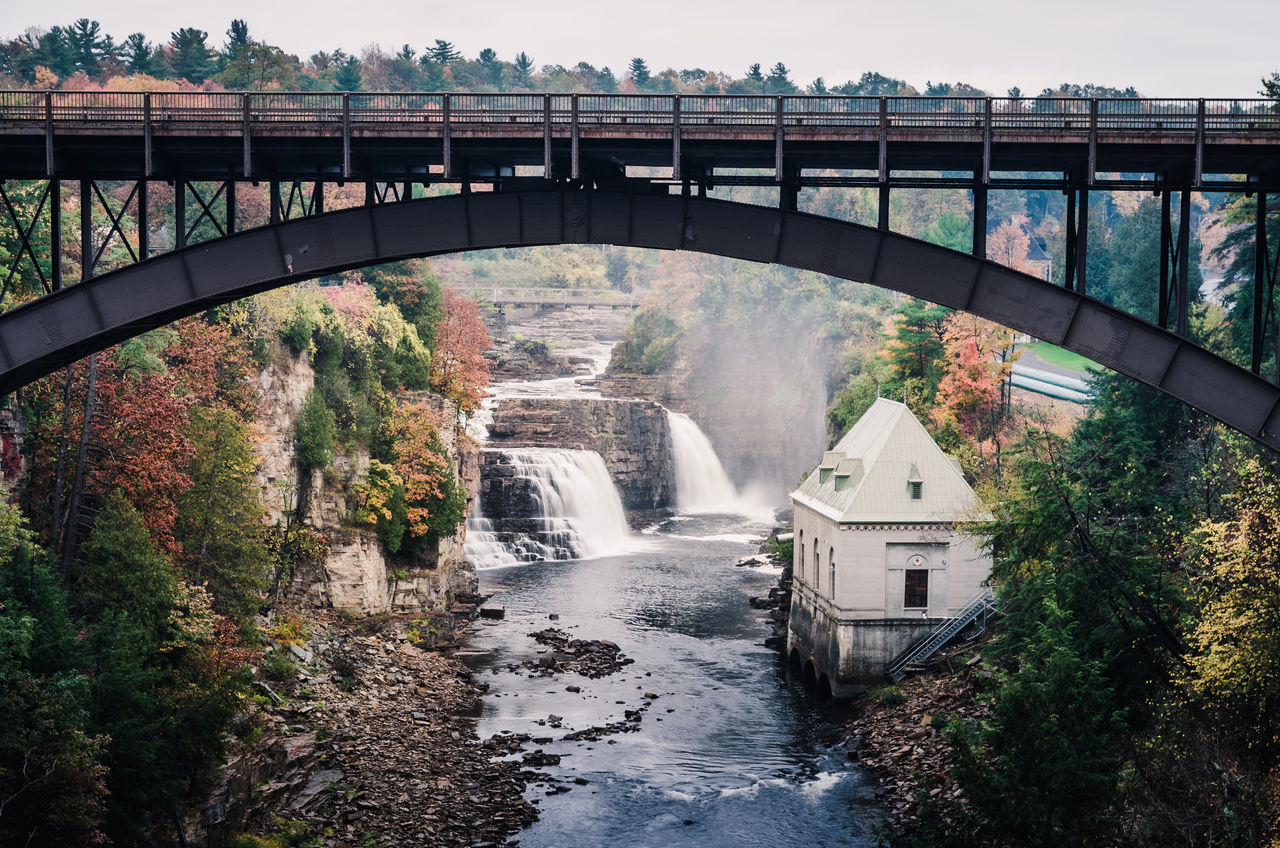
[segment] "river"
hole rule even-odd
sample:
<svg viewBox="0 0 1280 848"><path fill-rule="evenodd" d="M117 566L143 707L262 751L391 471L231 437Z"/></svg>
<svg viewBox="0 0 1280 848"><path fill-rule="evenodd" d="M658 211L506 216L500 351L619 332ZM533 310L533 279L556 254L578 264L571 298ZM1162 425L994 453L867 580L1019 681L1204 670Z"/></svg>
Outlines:
<svg viewBox="0 0 1280 848"><path fill-rule="evenodd" d="M531 785L530 798L542 810L539 821L515 837L525 848L589 848L633 846L864 846L876 844L873 830L880 817L870 778L848 759L830 704L821 704L790 680L778 652L762 647L771 630L765 614L749 606L749 597L767 594L779 574L773 567L734 565L754 553L772 525L768 511L745 504L727 480L686 487L678 515L637 533L618 528L606 551L591 558L514 563L511 558L479 553L481 591L505 607L505 619L476 626L465 653L480 682L490 684L476 728L482 739L501 732L530 734L526 748L561 756L560 764L542 767L549 780ZM634 662L603 678L590 679L573 672L540 673L535 661L546 648L529 635L549 627L560 628L578 639L610 639ZM628 709L642 712L637 731L610 734L593 741L563 739L569 732L624 721ZM690 448L708 467L683 474L724 475L700 432ZM553 493L549 482L547 502L599 502L611 514L613 490L574 499ZM541 392L535 385L495 386L499 396ZM586 528L591 525L569 511L553 519ZM738 514L717 514L707 498L718 498ZM575 392L573 381L560 380L554 392ZM672 437L692 427L676 420Z"/></svg>

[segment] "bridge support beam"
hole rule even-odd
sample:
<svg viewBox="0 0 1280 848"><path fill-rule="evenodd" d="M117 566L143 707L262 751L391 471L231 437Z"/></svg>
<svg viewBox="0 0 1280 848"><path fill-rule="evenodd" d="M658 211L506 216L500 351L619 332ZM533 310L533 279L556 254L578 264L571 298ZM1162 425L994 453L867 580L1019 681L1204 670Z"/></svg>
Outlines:
<svg viewBox="0 0 1280 848"><path fill-rule="evenodd" d="M269 183L269 223L274 225L280 223L281 219L281 195L279 182L272 179Z"/></svg>
<svg viewBox="0 0 1280 848"><path fill-rule="evenodd" d="M139 181L138 186L137 224L138 236L138 260L144 260L150 256L149 230L150 226L149 219L149 198L148 193L149 181L144 179Z"/></svg>
<svg viewBox="0 0 1280 848"><path fill-rule="evenodd" d="M979 259L986 259L986 244L988 217L988 190L986 186L981 184L975 184L973 191L973 216L972 255Z"/></svg>
<svg viewBox="0 0 1280 848"><path fill-rule="evenodd" d="M1180 215L1177 245L1177 302L1178 306L1176 332L1179 337L1189 338L1189 307L1190 301L1189 280L1189 251L1191 220L1191 193L1190 186L1184 183L1180 192Z"/></svg>
<svg viewBox="0 0 1280 848"><path fill-rule="evenodd" d="M1267 326L1271 319L1274 282L1274 274L1270 268L1270 260L1266 229L1267 192L1260 187L1256 193L1255 222L1255 260L1253 290L1253 304L1251 350L1251 371L1259 375L1263 358ZM1280 354L1277 354L1277 382L1280 383Z"/></svg>
<svg viewBox="0 0 1280 848"><path fill-rule="evenodd" d="M1170 260L1172 248L1171 195L1169 188L1166 184L1161 190L1160 253L1158 303L1158 324L1163 330L1168 328L1171 299L1170 294Z"/></svg>
<svg viewBox="0 0 1280 848"><path fill-rule="evenodd" d="M29 221L24 221L20 218L21 206L17 206L4 187L4 181L0 180L0 202L3 206L3 212L0 217L12 226L12 233L17 243L16 251L4 273L4 277L0 284L0 301L4 298L25 257L29 259L32 267L46 292L55 291L61 287L61 272L59 259L61 255L60 226L60 182L52 179L42 191L35 208L31 213ZM47 278L38 260L38 253L33 239L46 206L50 209L51 226L50 231L50 255L53 259L50 274Z"/></svg>
<svg viewBox="0 0 1280 848"><path fill-rule="evenodd" d="M1078 221L1076 231L1077 240L1076 273L1075 290L1082 295L1087 294L1087 268L1089 213L1090 209L1089 196L1089 189L1082 186L1079 190L1079 202L1077 206Z"/></svg>
<svg viewBox="0 0 1280 848"><path fill-rule="evenodd" d="M1088 231L1089 207L1089 188L1081 186L1066 188L1067 200L1064 288L1086 294L1087 278Z"/></svg>
<svg viewBox="0 0 1280 848"><path fill-rule="evenodd" d="M1064 287L1069 290L1074 289L1077 255L1077 235L1076 194L1074 189L1070 188L1064 190L1067 198L1064 257Z"/></svg>
<svg viewBox="0 0 1280 848"><path fill-rule="evenodd" d="M794 212L798 210L798 201L800 190L799 181L799 170L793 167L784 167L784 176L779 187L779 208L785 211Z"/></svg>
<svg viewBox="0 0 1280 848"><path fill-rule="evenodd" d="M50 181L50 222L51 284L53 292L62 288L62 244L61 187L60 181L55 179Z"/></svg>
<svg viewBox="0 0 1280 848"><path fill-rule="evenodd" d="M92 223L92 206L91 181L83 178L80 182L80 242L81 276L82 281L89 279L93 276L94 262L92 239L93 232Z"/></svg>

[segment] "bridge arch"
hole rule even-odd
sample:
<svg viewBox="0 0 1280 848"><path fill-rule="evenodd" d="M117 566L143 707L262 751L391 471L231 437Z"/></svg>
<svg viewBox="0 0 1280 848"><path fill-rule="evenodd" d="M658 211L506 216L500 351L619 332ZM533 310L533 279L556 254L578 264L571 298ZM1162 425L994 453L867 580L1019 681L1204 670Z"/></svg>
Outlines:
<svg viewBox="0 0 1280 848"><path fill-rule="evenodd" d="M895 233L802 213L703 198L601 191L545 191L464 194L343 210L254 229L177 250L64 289L0 315L0 396L83 356L169 322L248 295L333 272L401 259L489 248L589 243L694 251L809 270L891 289L975 314L1061 346L1176 397L1274 449L1280 450L1280 388L1182 338L1101 302L999 265Z"/></svg>

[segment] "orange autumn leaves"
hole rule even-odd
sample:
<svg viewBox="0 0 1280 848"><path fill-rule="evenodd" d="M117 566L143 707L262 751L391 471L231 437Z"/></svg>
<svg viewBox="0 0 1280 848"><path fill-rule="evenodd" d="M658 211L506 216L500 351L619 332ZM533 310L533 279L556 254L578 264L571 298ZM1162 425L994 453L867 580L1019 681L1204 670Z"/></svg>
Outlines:
<svg viewBox="0 0 1280 848"><path fill-rule="evenodd" d="M492 343L475 301L445 286L444 293L444 317L436 328L435 346L431 353L430 386L438 393L456 402L461 412L468 414L477 410L489 384L489 364L483 355Z"/></svg>

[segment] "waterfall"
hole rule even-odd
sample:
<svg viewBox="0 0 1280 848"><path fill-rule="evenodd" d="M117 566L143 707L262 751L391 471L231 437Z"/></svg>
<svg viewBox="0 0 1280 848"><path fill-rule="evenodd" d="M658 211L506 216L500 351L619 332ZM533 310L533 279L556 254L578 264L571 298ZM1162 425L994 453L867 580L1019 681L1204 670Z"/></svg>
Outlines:
<svg viewBox="0 0 1280 848"><path fill-rule="evenodd" d="M676 474L677 509L685 513L731 513L740 511L740 497L734 485L729 479L709 440L694 421L686 415L668 411Z"/></svg>
<svg viewBox="0 0 1280 848"><path fill-rule="evenodd" d="M490 485L499 488L503 516L486 519L480 511L469 521L465 555L479 569L494 568L524 562L592 558L628 550L633 543L621 501L600 455L589 451L542 448L515 448L493 451L505 473L489 480Z"/></svg>

